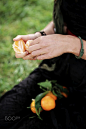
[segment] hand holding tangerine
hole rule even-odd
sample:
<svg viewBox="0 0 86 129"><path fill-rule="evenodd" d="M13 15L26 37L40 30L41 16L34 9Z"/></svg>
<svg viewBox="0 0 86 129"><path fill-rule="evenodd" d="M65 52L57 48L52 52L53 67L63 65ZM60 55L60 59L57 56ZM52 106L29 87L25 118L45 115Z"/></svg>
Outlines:
<svg viewBox="0 0 86 129"><path fill-rule="evenodd" d="M21 54L19 53L24 53L26 50L29 51L28 48L29 50L29 46L32 41L33 40L29 40L25 43L21 38L21 40L15 41L13 44L13 48L16 53Z"/></svg>
<svg viewBox="0 0 86 129"><path fill-rule="evenodd" d="M13 48L16 53L21 53L25 52L25 42L22 40L17 40L19 41L15 41L13 44Z"/></svg>
<svg viewBox="0 0 86 129"><path fill-rule="evenodd" d="M30 44L33 40L28 40L25 45L25 49L29 52L29 48Z"/></svg>

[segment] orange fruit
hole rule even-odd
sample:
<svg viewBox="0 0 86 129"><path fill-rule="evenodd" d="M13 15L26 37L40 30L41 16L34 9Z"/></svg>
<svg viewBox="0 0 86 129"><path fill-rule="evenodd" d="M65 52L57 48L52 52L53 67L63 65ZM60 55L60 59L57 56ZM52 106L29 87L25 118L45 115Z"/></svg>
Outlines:
<svg viewBox="0 0 86 129"><path fill-rule="evenodd" d="M28 50L30 43L34 40L28 40L25 45L25 48L28 52Z"/></svg>
<svg viewBox="0 0 86 129"><path fill-rule="evenodd" d="M44 109L42 110L49 111L55 108L56 104L55 105L55 101L52 97L48 96L46 96L42 98L41 101L41 107Z"/></svg>
<svg viewBox="0 0 86 129"><path fill-rule="evenodd" d="M15 41L13 44L13 48L16 53L21 53L25 52L25 42L22 40L17 40L19 41Z"/></svg>
<svg viewBox="0 0 86 129"><path fill-rule="evenodd" d="M64 86L62 87L67 89L67 87Z"/></svg>
<svg viewBox="0 0 86 129"><path fill-rule="evenodd" d="M31 111L34 113L36 113L35 104L35 100L32 100L30 107L31 107Z"/></svg>
<svg viewBox="0 0 86 129"><path fill-rule="evenodd" d="M66 93L62 92L61 93L66 99L68 96ZM62 87L67 89L67 87L64 86Z"/></svg>
<svg viewBox="0 0 86 129"><path fill-rule="evenodd" d="M62 92L61 93L66 99L68 96L66 93Z"/></svg>
<svg viewBox="0 0 86 129"><path fill-rule="evenodd" d="M57 100L57 96L55 96L52 92L48 92L50 93L46 94L46 96L50 96L51 97L55 100Z"/></svg>

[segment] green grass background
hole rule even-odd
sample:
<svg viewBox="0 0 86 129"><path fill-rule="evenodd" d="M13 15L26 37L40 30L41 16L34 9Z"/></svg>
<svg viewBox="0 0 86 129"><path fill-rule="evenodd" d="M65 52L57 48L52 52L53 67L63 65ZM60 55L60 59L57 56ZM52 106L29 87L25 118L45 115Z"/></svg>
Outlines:
<svg viewBox="0 0 86 129"><path fill-rule="evenodd" d="M26 77L28 76L31 71L32 71L39 65L40 61L36 60L36 61L25 60L21 59L16 59L15 54L12 48L13 40L14 37L18 35L24 35L36 32L36 31L40 31L42 29L52 20L53 4L53 0L13 0L0 0L0 96L4 94L6 91L10 90L13 86L17 84Z"/></svg>

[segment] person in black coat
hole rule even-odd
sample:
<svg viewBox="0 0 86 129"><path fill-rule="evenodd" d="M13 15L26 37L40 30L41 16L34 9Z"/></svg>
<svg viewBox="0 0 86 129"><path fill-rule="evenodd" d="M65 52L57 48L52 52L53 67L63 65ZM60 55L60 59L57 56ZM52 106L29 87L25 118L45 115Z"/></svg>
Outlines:
<svg viewBox="0 0 86 129"><path fill-rule="evenodd" d="M85 25L86 21L86 4L84 1L78 0L54 0L53 21L52 21L40 32L36 32L35 34L23 35L19 35L12 40L16 41L22 39L25 41L29 40L33 40L30 45L27 51L22 54L19 54L15 53L16 58L21 58L25 60L43 60L37 68L26 78L18 84L14 86L11 90L5 93L0 99L0 128L3 129L82 129L86 129L86 103L85 105L86 99L86 29ZM41 112L41 116L42 120L40 120L36 114L34 118L30 118L35 115L26 107L30 107L31 99L36 97L38 94L42 92L38 85L39 82L43 82L47 80L55 80L61 85L67 87L69 94L67 98L63 97L63 98L59 100L57 98L56 103L56 108L50 111L45 111Z"/></svg>

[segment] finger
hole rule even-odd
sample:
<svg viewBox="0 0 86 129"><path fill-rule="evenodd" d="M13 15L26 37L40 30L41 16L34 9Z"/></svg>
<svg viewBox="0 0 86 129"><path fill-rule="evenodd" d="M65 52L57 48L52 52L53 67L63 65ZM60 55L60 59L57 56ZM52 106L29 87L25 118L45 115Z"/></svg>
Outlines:
<svg viewBox="0 0 86 129"><path fill-rule="evenodd" d="M39 60L49 59L51 58L47 55L49 54L42 54L44 55L40 55L35 58Z"/></svg>
<svg viewBox="0 0 86 129"><path fill-rule="evenodd" d="M18 58L23 58L24 57L29 53L26 51L22 53L15 53L15 57Z"/></svg>
<svg viewBox="0 0 86 129"><path fill-rule="evenodd" d="M28 50L30 53L36 50L41 49L41 45L40 44L36 44L31 46L30 47L29 45Z"/></svg>
<svg viewBox="0 0 86 129"><path fill-rule="evenodd" d="M13 41L17 41L21 39L26 42L29 38L29 35L20 35L16 36L14 39L13 37Z"/></svg>
<svg viewBox="0 0 86 129"><path fill-rule="evenodd" d="M37 44L39 44L41 40L41 37L39 37L35 39L30 43L30 46Z"/></svg>
<svg viewBox="0 0 86 129"><path fill-rule="evenodd" d="M13 41L15 41L19 40L23 38L23 35L20 35L16 36L14 39L13 37Z"/></svg>
<svg viewBox="0 0 86 129"><path fill-rule="evenodd" d="M32 60L34 57L30 54L27 55L22 58L25 60Z"/></svg>
<svg viewBox="0 0 86 129"><path fill-rule="evenodd" d="M29 59L32 60L37 60L37 58L35 56L33 59Z"/></svg>
<svg viewBox="0 0 86 129"><path fill-rule="evenodd" d="M34 57L48 53L49 49L48 46L47 48L43 48L32 52L31 55Z"/></svg>

